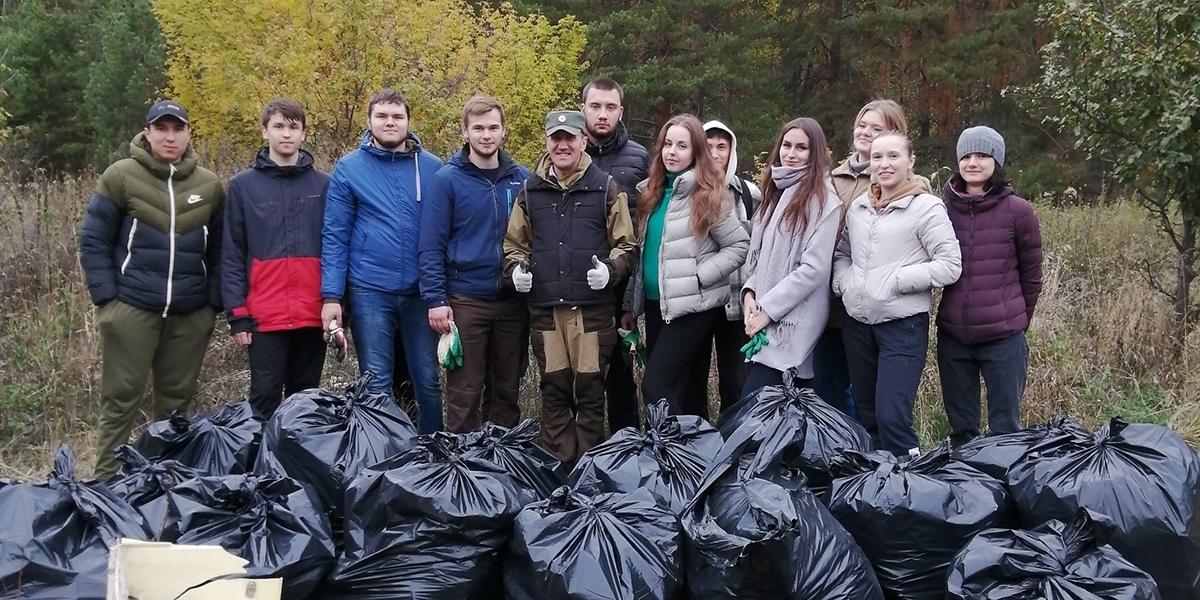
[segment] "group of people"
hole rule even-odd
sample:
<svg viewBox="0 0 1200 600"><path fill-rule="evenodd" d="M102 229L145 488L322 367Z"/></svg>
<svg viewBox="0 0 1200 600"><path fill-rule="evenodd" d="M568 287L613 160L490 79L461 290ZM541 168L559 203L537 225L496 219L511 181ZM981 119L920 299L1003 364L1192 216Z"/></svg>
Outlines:
<svg viewBox="0 0 1200 600"><path fill-rule="evenodd" d="M852 154L835 168L821 125L806 117L784 123L768 155L767 171L757 185L739 175L737 136L727 124L679 114L660 128L651 153L630 138L623 122L623 90L616 81L600 77L582 88L580 109L552 111L545 117L545 153L528 169L502 150L508 133L504 107L492 97L474 96L462 107L462 148L445 162L425 149L410 128L411 107L402 93L386 88L370 98L362 143L325 175L303 147L307 124L303 108L288 98L270 101L260 124L265 145L224 190L218 177L198 165L186 109L170 100L153 105L126 158L106 169L90 202L80 238L80 253L102 345L102 397L96 474L104 478L118 468L112 450L129 436L148 377L153 376L153 415L162 418L191 401L217 312L224 309L234 341L249 352L251 405L267 419L287 394L319 385L327 344L350 330L361 371L374 373L370 388L390 393L399 377L411 381L419 432L468 431L487 421L512 427L521 417L518 398L531 347L540 373L542 443L562 461L572 463L610 432L640 423L630 344L641 317L647 355L640 397L666 401L673 413L708 415L708 378L715 351L721 409L790 374L865 425L877 446L905 459L919 452L911 415L927 352L933 288L945 288L937 315L937 355L946 409L956 444L980 435L980 377L986 383L990 431L1015 431L1028 364L1027 330L1041 287L1041 239L1031 204L1015 195L1004 175L1005 140L990 127L967 128L958 141L959 168L938 196L918 174L901 106L883 99L865 105L854 122ZM439 340L457 338L458 361L439 359ZM444 406L439 364L446 367Z"/></svg>

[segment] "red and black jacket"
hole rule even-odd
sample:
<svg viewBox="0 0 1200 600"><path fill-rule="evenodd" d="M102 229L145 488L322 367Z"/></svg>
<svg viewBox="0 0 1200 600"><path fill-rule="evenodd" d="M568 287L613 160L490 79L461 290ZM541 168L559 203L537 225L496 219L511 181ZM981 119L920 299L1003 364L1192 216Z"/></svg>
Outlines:
<svg viewBox="0 0 1200 600"><path fill-rule="evenodd" d="M267 148L262 148L256 156L252 168L240 172L231 180L226 202L224 235L222 251L222 294L231 332L266 332L321 326L321 238L326 192L331 176L313 167L312 155L302 150L296 166L280 166L271 161Z"/></svg>

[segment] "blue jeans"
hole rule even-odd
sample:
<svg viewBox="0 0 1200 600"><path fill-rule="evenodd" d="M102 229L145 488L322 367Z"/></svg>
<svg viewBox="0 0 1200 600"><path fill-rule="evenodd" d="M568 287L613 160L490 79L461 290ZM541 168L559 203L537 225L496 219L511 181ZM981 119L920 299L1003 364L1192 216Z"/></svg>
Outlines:
<svg viewBox="0 0 1200 600"><path fill-rule="evenodd" d="M851 391L851 383L846 350L840 327L827 327L818 340L813 352L814 369L813 388L819 397L853 419L857 419L854 400Z"/></svg>
<svg viewBox="0 0 1200 600"><path fill-rule="evenodd" d="M429 434L443 429L443 420L441 388L436 355L438 336L428 325L428 304L417 294L405 295L352 286L349 295L350 321L361 372L371 371L376 375L369 387L374 391L391 393L395 368L395 341L398 334L403 348L419 411L418 430L420 434Z"/></svg>
<svg viewBox="0 0 1200 600"><path fill-rule="evenodd" d="M849 317L843 323L843 332L856 407L860 421L871 437L876 449L886 450L899 457L907 456L910 449L920 447L913 425L913 408L925 362L929 337L929 312L872 325L859 322Z"/></svg>
<svg viewBox="0 0 1200 600"><path fill-rule="evenodd" d="M945 409L952 429L951 441L956 447L980 435L981 390L980 381L981 376L987 392L989 434L997 434L1014 432L1020 429L1020 404L1025 389L1029 360L1029 351L1026 335L1022 332L1005 339L977 344L962 344L939 328L937 355Z"/></svg>

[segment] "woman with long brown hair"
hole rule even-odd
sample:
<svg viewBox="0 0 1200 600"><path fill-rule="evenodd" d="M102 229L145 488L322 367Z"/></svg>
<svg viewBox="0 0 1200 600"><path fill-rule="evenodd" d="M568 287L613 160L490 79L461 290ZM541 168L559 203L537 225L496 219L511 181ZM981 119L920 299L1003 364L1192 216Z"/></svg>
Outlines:
<svg viewBox="0 0 1200 600"><path fill-rule="evenodd" d="M831 259L837 237L840 214L840 202L830 178L830 163L825 135L819 124L811 118L800 117L787 123L782 128L768 158L769 171L762 181L763 199L754 215L748 264L749 275L742 291L746 334L752 336L764 329L769 343L750 358L752 364L743 393L743 397L765 386L782 384L784 369L795 368L802 385L810 384L813 374L813 350L825 326L831 300L827 291L832 269Z"/></svg>
<svg viewBox="0 0 1200 600"><path fill-rule="evenodd" d="M649 357L643 382L643 399L650 402L666 398L673 414L692 414L708 418L707 406L684 406L692 364L712 351L703 343L715 319L724 318L724 306L730 296L728 277L744 263L750 238L732 211L732 198L723 176L708 153L705 133L697 117L685 114L672 118L660 129L647 179L639 185L637 228L641 259L629 287L626 304L635 317L645 313Z"/></svg>

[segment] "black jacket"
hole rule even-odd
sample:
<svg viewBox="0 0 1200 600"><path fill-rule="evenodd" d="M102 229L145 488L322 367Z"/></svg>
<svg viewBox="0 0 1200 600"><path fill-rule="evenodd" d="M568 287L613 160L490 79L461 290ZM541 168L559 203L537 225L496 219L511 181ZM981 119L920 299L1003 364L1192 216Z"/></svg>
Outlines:
<svg viewBox="0 0 1200 600"><path fill-rule="evenodd" d="M592 158L595 166L612 177L628 196L630 218L636 223L636 185L648 177L648 153L645 147L630 139L624 122L619 122L616 130L612 136L600 146L588 143L587 152Z"/></svg>
<svg viewBox="0 0 1200 600"><path fill-rule="evenodd" d="M252 167L237 174L230 182L225 213L225 230L222 251L222 292L231 331L278 331L321 326L321 237L326 193L331 176L313 167L313 156L302 149L296 166L279 166L271 160L267 148L257 153Z"/></svg>
<svg viewBox="0 0 1200 600"><path fill-rule="evenodd" d="M154 158L142 132L130 143L131 157L116 162L104 172L91 199L80 233L80 259L93 304L101 305L116 299L137 308L167 315L189 314L208 305L220 311L220 253L225 196L220 180L214 173L199 167L196 153L189 147L178 164L169 165Z"/></svg>

